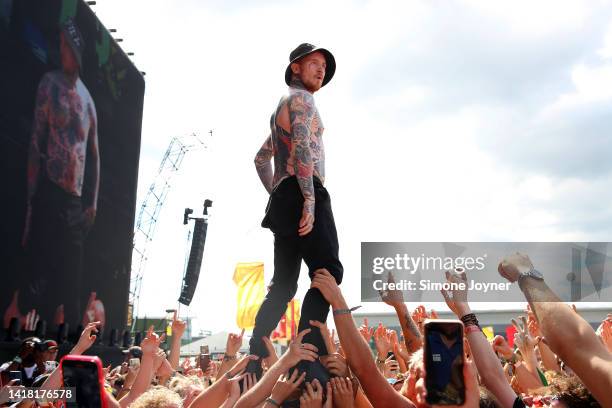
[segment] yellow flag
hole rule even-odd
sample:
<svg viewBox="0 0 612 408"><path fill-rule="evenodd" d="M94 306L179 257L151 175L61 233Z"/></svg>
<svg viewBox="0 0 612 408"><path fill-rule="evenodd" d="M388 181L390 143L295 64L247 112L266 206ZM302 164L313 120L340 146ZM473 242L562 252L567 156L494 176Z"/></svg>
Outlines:
<svg viewBox="0 0 612 408"><path fill-rule="evenodd" d="M290 340L297 336L298 330L298 326L300 318L300 300L293 298L288 304L285 315L286 317L286 338Z"/></svg>
<svg viewBox="0 0 612 408"><path fill-rule="evenodd" d="M238 288L237 301L237 324L239 328L252 329L255 324L255 318L261 304L265 296L264 273L264 264L260 262L252 263L238 263L236 266L233 279Z"/></svg>
<svg viewBox="0 0 612 408"><path fill-rule="evenodd" d="M482 332L483 332L488 340L493 340L495 336L494 330L492 326L487 326L482 328Z"/></svg>

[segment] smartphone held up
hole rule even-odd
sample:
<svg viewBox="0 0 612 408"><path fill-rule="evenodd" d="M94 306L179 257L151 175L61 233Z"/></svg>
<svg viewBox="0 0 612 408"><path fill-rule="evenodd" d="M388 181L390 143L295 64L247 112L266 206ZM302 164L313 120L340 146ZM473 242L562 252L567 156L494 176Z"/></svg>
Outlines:
<svg viewBox="0 0 612 408"><path fill-rule="evenodd" d="M465 386L463 374L464 357L463 342L463 323L458 320L435 319L425 321L424 326L425 343L424 348L424 359L426 375L425 380L427 395L427 402L432 405L463 405L465 401Z"/></svg>

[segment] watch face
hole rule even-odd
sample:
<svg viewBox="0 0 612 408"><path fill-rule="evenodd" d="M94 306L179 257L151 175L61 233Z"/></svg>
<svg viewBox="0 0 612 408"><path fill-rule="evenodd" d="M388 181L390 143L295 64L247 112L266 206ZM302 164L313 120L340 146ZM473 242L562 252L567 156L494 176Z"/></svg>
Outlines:
<svg viewBox="0 0 612 408"><path fill-rule="evenodd" d="M537 270L533 269L528 275L534 278L542 280L543 279L543 275Z"/></svg>

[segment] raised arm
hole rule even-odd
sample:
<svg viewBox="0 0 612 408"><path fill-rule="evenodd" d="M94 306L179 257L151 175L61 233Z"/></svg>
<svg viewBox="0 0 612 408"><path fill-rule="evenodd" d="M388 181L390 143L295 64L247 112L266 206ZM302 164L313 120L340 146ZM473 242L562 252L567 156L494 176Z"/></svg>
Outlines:
<svg viewBox="0 0 612 408"><path fill-rule="evenodd" d="M258 383L240 398L234 408L240 408L253 407L265 401L271 394L275 385L281 374L286 373L293 367L298 364L301 360L314 361L318 358L316 346L306 343L302 343L303 337L311 331L311 329L305 329L297 335L290 345L286 353L266 372ZM279 395L271 396L276 402L281 403ZM293 379L301 378L300 382L304 379L304 375L298 377L296 373Z"/></svg>
<svg viewBox="0 0 612 408"><path fill-rule="evenodd" d="M309 93L305 91L298 91L291 95L288 105L291 127L291 155L294 159L293 165L294 172L304 199L302 215L299 225L299 235L306 235L311 231L314 223L315 207L315 198L313 178L314 166L310 144L312 119L313 120L315 113L315 108L313 96Z"/></svg>
<svg viewBox="0 0 612 408"><path fill-rule="evenodd" d="M94 103L91 101L88 108L90 117L90 126L88 136L88 144L87 165L90 169L89 175L90 179L88 183L88 189L87 194L84 194L84 205L86 217L90 225L93 224L97 209L98 198L100 178L100 163L98 137L97 126L97 116Z"/></svg>
<svg viewBox="0 0 612 408"><path fill-rule="evenodd" d="M269 135L257 153L254 160L256 170L261 181L264 186L269 194L272 192L273 182L273 171L271 161L273 154L273 146L271 138L271 135Z"/></svg>
<svg viewBox="0 0 612 408"><path fill-rule="evenodd" d="M350 313L334 314L334 320L339 339L351 369L358 378L366 396L374 407L415 407L412 402L395 391L382 374L378 371L369 347L359 332ZM326 300L330 303L333 311L344 310L348 309L346 302L333 276L326 269L318 269L310 287L319 289Z"/></svg>
<svg viewBox="0 0 612 408"><path fill-rule="evenodd" d="M533 265L528 256L517 253L503 259L498 266L498 270L501 276L512 282L519 281L519 286L534 312L539 323L540 329L552 351L568 364L602 406L612 406L612 354L608 352L599 340L591 326L568 306L561 302L558 296L548 287L544 281L529 277L524 277L518 280L522 273L526 273L534 269Z"/></svg>
<svg viewBox="0 0 612 408"><path fill-rule="evenodd" d="M176 310L174 313L171 327L172 331L172 340L171 344L170 353L168 360L173 370L177 370L179 365L181 338L186 328L186 323L178 318Z"/></svg>
<svg viewBox="0 0 612 408"><path fill-rule="evenodd" d="M416 324L412 318L404 301L402 291L395 289L393 290L386 290L380 292L381 299L387 304L394 308L399 320L401 326L405 344L408 351L412 353L419 349L422 345L422 341L421 334ZM388 282L393 283L394 279L392 274L389 274Z"/></svg>
<svg viewBox="0 0 612 408"><path fill-rule="evenodd" d="M506 378L498 358L495 354L485 335L479 330L473 331L468 328L466 335L472 354L475 363L479 373L486 388L490 390L497 399L503 408L511 408L517 397L516 393L512 389ZM456 289L451 292L442 290L442 294L448 306L455 315L460 319L465 316L472 314L470 307L467 300L467 289L463 290ZM465 273L454 273L446 272L447 280L452 283L464 283L465 287L467 288L467 278Z"/></svg>

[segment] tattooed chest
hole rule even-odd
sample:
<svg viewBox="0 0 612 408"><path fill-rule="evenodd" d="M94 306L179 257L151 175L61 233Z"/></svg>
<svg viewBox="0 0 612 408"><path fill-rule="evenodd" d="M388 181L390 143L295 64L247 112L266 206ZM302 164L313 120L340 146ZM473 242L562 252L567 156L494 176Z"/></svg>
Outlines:
<svg viewBox="0 0 612 408"><path fill-rule="evenodd" d="M73 91L59 88L55 90L56 95L51 101L49 108L49 118L50 142L61 146L65 148L70 149L86 142L87 132L90 126L90 116L80 95Z"/></svg>

